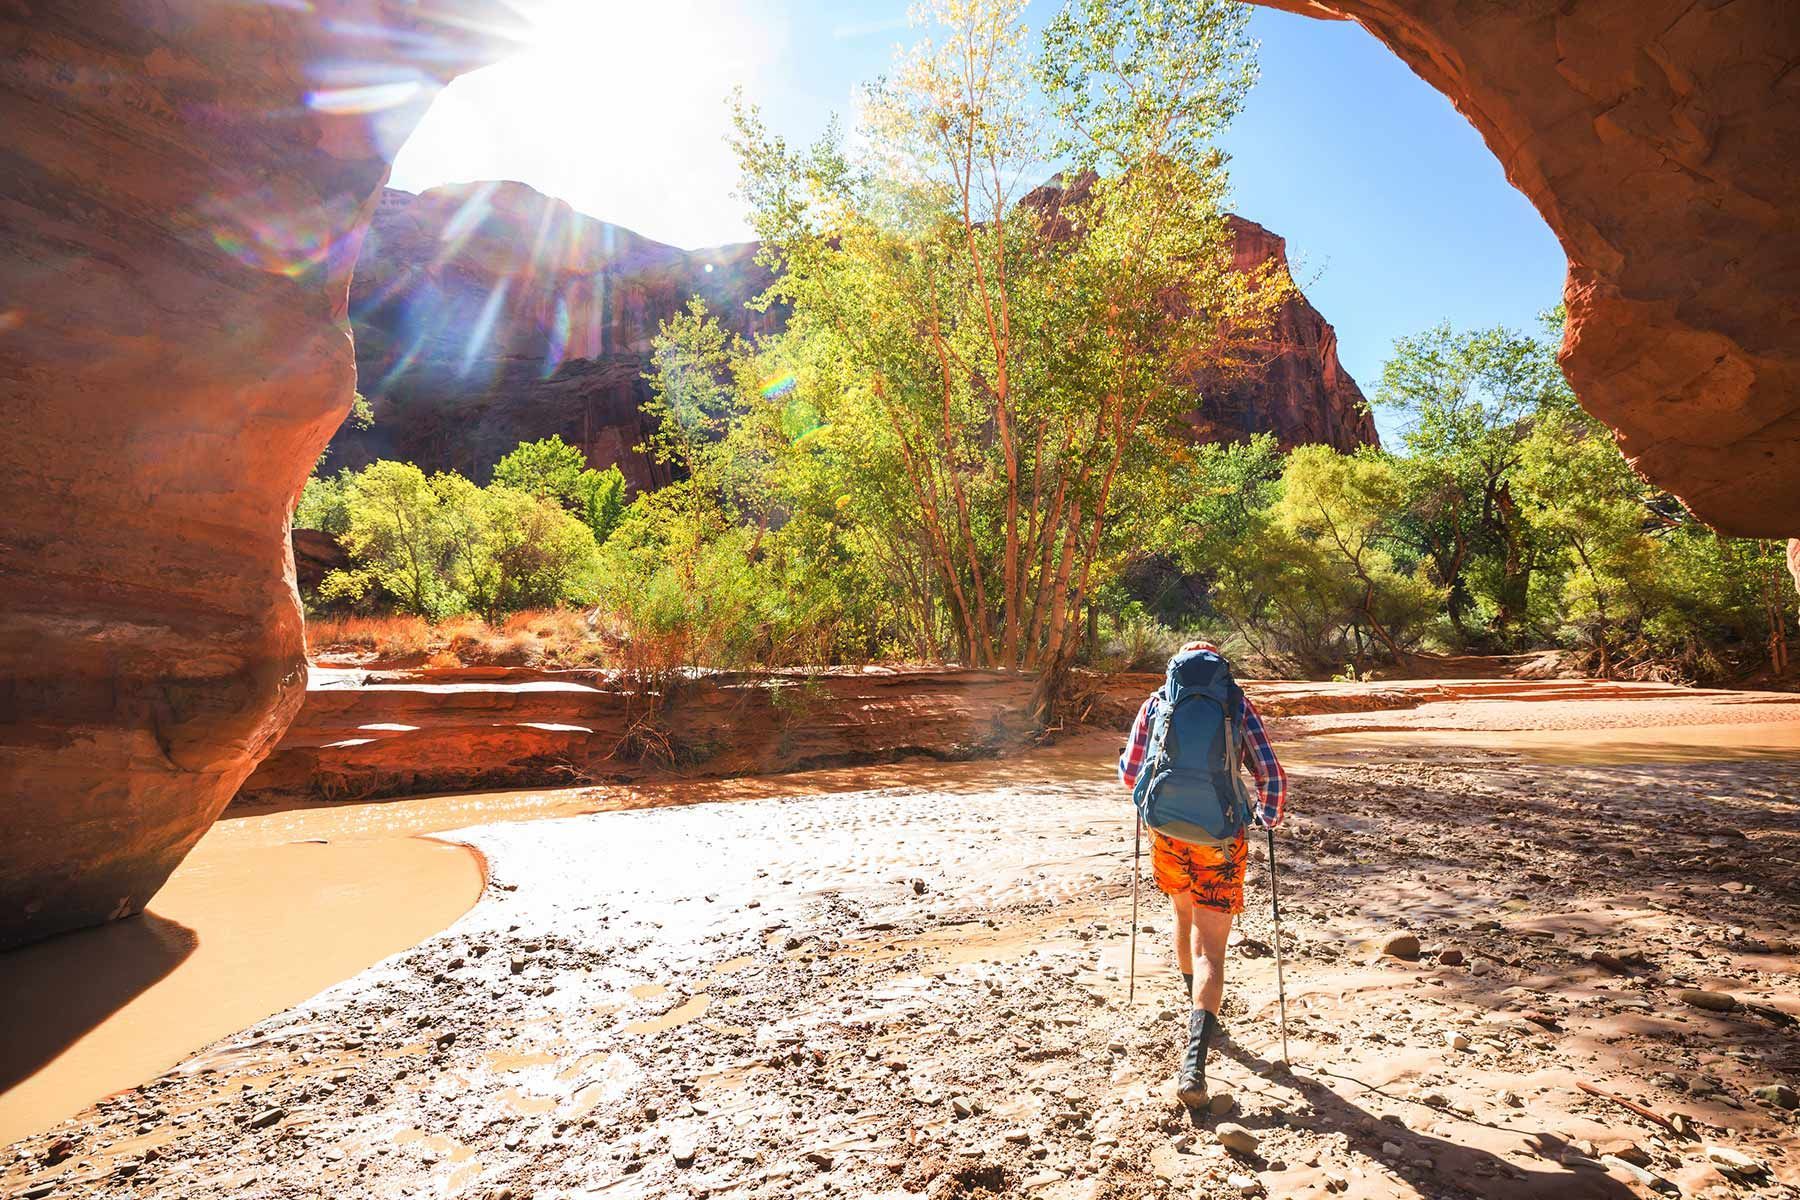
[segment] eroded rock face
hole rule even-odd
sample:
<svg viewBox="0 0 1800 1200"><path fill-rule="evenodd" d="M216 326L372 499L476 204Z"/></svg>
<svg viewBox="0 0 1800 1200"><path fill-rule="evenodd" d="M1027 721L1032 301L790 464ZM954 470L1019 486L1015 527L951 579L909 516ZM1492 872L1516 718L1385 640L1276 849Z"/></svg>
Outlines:
<svg viewBox="0 0 1800 1200"><path fill-rule="evenodd" d="M1492 0L1257 0L1292 12L1354 18L1449 98L1482 134L1514 185L1531 199L1563 244L1571 262L1565 290L1569 319L1560 361L1584 407L1616 428L1621 448L1651 480L1681 496L1700 517L1733 534L1786 537L1800 527L1800 171L1794 166L1800 131L1800 7L1787 0Z"/></svg>
<svg viewBox="0 0 1800 1200"><path fill-rule="evenodd" d="M0 947L139 911L290 722L304 692L301 629L286 535L289 503L348 404L354 378L345 293L361 230L396 150L441 79L500 52L497 44L412 2L224 5L207 0L21 2L0 11L0 121L7 143L0 221L0 794ZM503 7L465 0L446 15L481 22L503 18Z"/></svg>
<svg viewBox="0 0 1800 1200"><path fill-rule="evenodd" d="M1303 444L1325 444L1346 452L1380 443L1365 396L1338 359L1335 330L1297 288L1280 308L1267 335L1247 348L1241 372L1199 380L1204 402L1188 419L1201 440L1239 440L1260 432L1274 432L1285 450ZM1285 240L1253 221L1228 213L1236 270L1248 273L1274 261L1282 274L1289 274Z"/></svg>
<svg viewBox="0 0 1800 1200"><path fill-rule="evenodd" d="M343 429L332 439L332 466L360 467L384 457L485 480L494 462L520 442L555 435L582 449L593 466L618 465L635 491L670 483L669 467L638 450L651 432L639 409L647 397L652 341L660 324L697 295L734 332L747 337L779 327L786 316L778 307L765 315L744 307L770 283L769 272L755 264L755 242L686 252L574 211L569 205L513 181L437 187L417 196L391 189L385 191L364 244L350 293L360 385L377 416L369 430ZM1301 294L1284 307L1267 341L1250 348L1238 373L1197 381L1208 397L1190 421L1201 440L1237 439L1268 430L1288 446L1322 441L1345 450L1377 441L1362 394L1337 360L1333 330ZM1246 270L1285 256L1283 240L1253 222L1231 217L1237 262ZM1034 191L1031 203L1048 203L1055 187Z"/></svg>
<svg viewBox="0 0 1800 1200"><path fill-rule="evenodd" d="M517 182L483 182L433 188L420 195L385 190L358 263L350 296L360 385L374 407L376 422L370 430L344 430L333 440L333 466L359 467L379 458L396 458L485 480L494 462L520 442L555 435L581 448L595 465L618 464L634 490L669 483L669 467L636 450L650 432L639 410L649 393L644 377L657 327L697 295L729 328L747 337L781 320L743 306L769 284L769 273L754 263L754 243L687 252L574 211L569 205Z"/></svg>

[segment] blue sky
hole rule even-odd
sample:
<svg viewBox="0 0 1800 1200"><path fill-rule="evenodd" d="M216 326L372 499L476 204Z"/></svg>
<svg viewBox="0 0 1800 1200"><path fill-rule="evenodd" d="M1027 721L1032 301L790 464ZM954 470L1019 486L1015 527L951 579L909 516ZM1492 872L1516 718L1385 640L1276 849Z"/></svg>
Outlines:
<svg viewBox="0 0 1800 1200"><path fill-rule="evenodd" d="M855 85L884 71L898 43L912 40L903 0L530 0L542 34L525 54L452 84L399 154L393 183L410 191L458 179L520 179L590 214L689 249L745 238L742 209L729 195L735 173L724 145L725 96L735 84L762 105L772 126L794 138L811 137L832 111L846 113ZM1257 9L1251 24L1261 49L1261 80L1228 136L1235 210L1285 236L1303 289L1337 330L1344 365L1370 394L1395 338L1447 319L1460 326L1534 326L1535 314L1560 300L1565 261L1552 235L1460 113L1359 27ZM1034 22L1053 12L1054 0L1033 0ZM1378 414L1384 437L1392 423Z"/></svg>

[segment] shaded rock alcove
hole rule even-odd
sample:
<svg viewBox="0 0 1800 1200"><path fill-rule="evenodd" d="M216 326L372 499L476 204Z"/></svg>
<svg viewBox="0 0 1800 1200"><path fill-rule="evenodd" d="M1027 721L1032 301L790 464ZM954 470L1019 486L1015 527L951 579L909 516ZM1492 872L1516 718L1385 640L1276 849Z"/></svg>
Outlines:
<svg viewBox="0 0 1800 1200"><path fill-rule="evenodd" d="M0 199L0 843L0 947L139 912L295 715L305 678L287 509L319 450L347 412L355 375L347 321L347 281L393 155L443 81L505 53L508 6L483 0L322 0L310 5L225 6L207 0L21 0L0 13L0 122L9 131L5 196ZM1640 468L1727 532L1778 536L1800 531L1800 178L1790 152L1800 139L1800 11L1780 0L1491 0L1276 0L1292 12L1355 18L1459 105L1558 235L1571 259L1564 366L1584 404L1613 425Z"/></svg>

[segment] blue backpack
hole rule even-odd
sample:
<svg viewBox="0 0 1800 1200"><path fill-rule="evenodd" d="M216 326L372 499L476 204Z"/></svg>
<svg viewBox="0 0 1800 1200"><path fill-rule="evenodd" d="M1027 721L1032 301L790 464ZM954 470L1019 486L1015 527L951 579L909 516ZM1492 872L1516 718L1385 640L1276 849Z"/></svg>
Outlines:
<svg viewBox="0 0 1800 1200"><path fill-rule="evenodd" d="M1240 768L1242 730L1238 727L1242 696L1226 662L1214 652L1197 650L1180 653L1170 660L1160 703L1152 719L1146 756L1132 792L1135 806L1146 827L1180 841L1209 845L1227 845L1242 835L1251 818L1250 795Z"/></svg>

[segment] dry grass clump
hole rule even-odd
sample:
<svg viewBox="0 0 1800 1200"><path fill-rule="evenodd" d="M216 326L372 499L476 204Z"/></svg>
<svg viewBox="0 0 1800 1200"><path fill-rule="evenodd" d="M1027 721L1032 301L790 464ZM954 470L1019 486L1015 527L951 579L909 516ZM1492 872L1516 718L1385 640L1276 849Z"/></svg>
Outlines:
<svg viewBox="0 0 1800 1200"><path fill-rule="evenodd" d="M335 651L366 651L385 661L417 658L426 654L432 640L432 627L422 618L410 615L351 616L324 617L307 621L305 627L306 648L309 655L316 657Z"/></svg>
<svg viewBox="0 0 1800 1200"><path fill-rule="evenodd" d="M417 616L322 616L306 622L307 649L310 656L354 658L368 665L425 665L436 668L475 666L609 667L623 665L629 641L594 620L582 609L549 609L514 613L494 625L472 614L448 618L434 626Z"/></svg>

